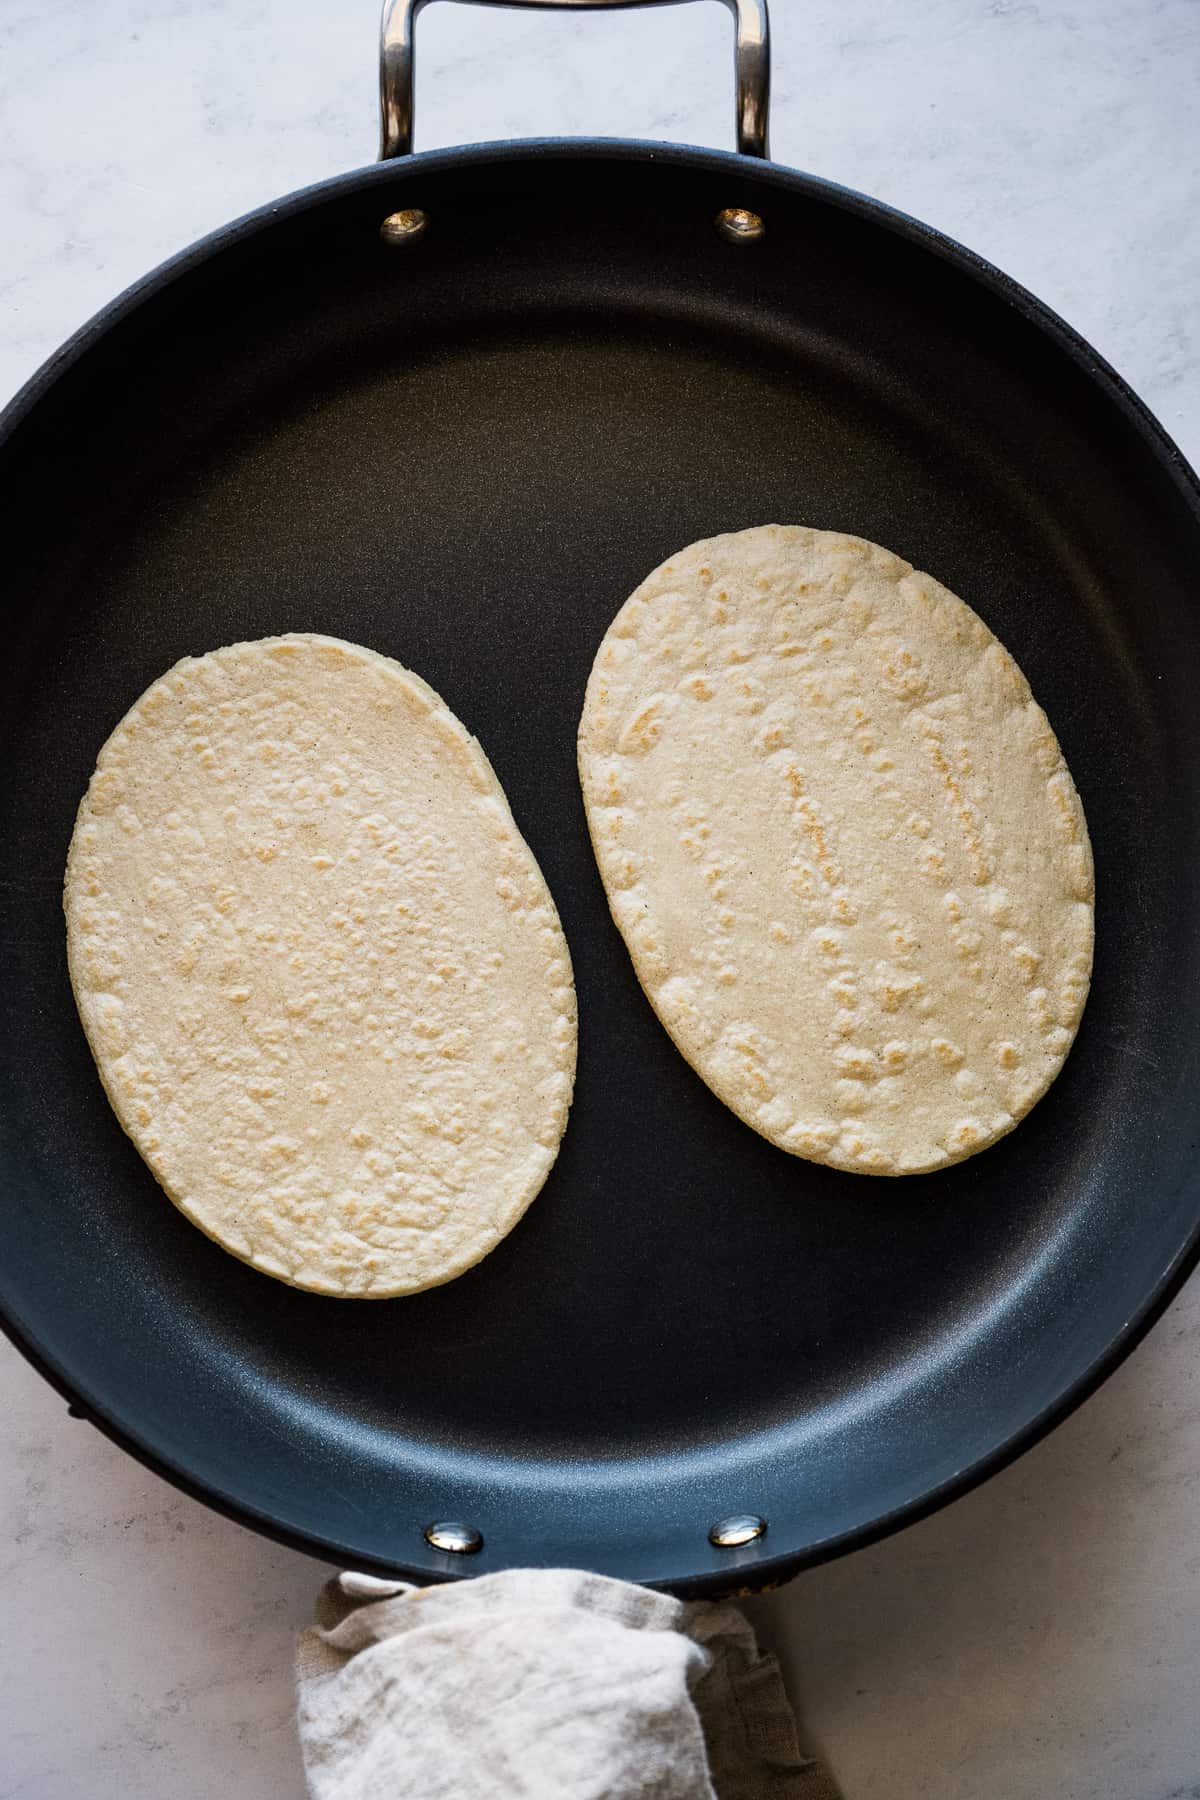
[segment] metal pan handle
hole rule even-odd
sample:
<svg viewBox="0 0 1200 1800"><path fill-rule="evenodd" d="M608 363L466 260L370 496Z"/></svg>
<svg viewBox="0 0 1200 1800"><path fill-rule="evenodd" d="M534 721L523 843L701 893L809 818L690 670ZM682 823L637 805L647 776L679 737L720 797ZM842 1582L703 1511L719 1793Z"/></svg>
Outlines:
<svg viewBox="0 0 1200 1800"><path fill-rule="evenodd" d="M380 91L381 112L381 161L411 154L413 144L414 82L414 26L417 15L430 0L384 0L381 30ZM735 56L738 152L748 156L767 158L770 64L767 0L723 0L736 21ZM567 9L575 11L680 3L676 0L469 0L474 4Z"/></svg>

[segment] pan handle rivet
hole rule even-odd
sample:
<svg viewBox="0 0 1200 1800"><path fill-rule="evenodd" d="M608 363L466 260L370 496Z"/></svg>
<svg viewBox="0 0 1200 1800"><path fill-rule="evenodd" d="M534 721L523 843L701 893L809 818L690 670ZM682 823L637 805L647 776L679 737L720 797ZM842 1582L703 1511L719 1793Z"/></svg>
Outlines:
<svg viewBox="0 0 1200 1800"><path fill-rule="evenodd" d="M730 242L739 243L756 242L764 236L766 228L762 217L749 209L738 207L723 208L716 216L715 223L718 232Z"/></svg>
<svg viewBox="0 0 1200 1800"><path fill-rule="evenodd" d="M478 1552L483 1546L483 1535L476 1529L460 1522L448 1521L436 1521L425 1528L424 1537L431 1547L446 1552L457 1554L470 1554Z"/></svg>
<svg viewBox="0 0 1200 1800"><path fill-rule="evenodd" d="M379 234L383 242L390 246L402 246L414 243L424 235L428 224L428 216L422 209L408 208L389 214L381 224Z"/></svg>
<svg viewBox="0 0 1200 1800"><path fill-rule="evenodd" d="M716 1547L724 1549L740 1548L761 1538L767 1533L767 1522L757 1515L741 1514L722 1519L712 1526L708 1534L711 1543Z"/></svg>

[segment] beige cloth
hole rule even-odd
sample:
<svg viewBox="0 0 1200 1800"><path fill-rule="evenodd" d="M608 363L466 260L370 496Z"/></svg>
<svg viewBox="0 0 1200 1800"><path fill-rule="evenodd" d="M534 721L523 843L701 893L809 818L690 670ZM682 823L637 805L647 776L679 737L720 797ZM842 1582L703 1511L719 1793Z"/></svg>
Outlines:
<svg viewBox="0 0 1200 1800"><path fill-rule="evenodd" d="M429 1590L347 1573L326 1585L318 1604L316 1625L302 1634L297 1651L300 1737L312 1800L626 1800L838 1800L824 1769L800 1754L793 1716L774 1657L759 1654L752 1628L734 1606L687 1602L578 1570L515 1570Z"/></svg>

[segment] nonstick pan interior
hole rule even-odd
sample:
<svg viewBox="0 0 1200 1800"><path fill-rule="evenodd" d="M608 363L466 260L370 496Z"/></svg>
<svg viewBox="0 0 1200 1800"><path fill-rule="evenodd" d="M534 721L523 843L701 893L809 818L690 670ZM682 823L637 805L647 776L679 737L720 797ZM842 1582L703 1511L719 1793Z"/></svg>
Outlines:
<svg viewBox="0 0 1200 1800"><path fill-rule="evenodd" d="M1 456L7 650L0 681L4 1013L0 1031L4 1303L16 1338L97 1420L158 1467L244 1519L340 1560L441 1575L561 1561L698 1591L757 1584L909 1518L997 1465L1094 1383L1179 1280L1195 1248L1198 1056L1198 509L1190 475L1133 401L1018 290L865 201L734 157L623 146L541 146L432 156L339 179L199 248L92 331L14 412ZM171 1208L109 1112L67 983L59 886L75 810L102 739L145 686L179 656L286 629L330 632L392 654L431 681L485 745L557 899L576 964L581 1026L578 1094L558 1165L524 1222L482 1265L443 1289L392 1302L343 1303L289 1290L227 1257ZM1058 733L1087 810L1097 863L1097 954L1092 998L1063 1076L1018 1130L982 1156L932 1177L888 1182L818 1168L774 1150L729 1114L676 1054L641 994L607 910L589 846L575 772L575 728L594 648L617 606L654 563L696 537L772 520L844 529L881 541L961 593L1015 653ZM430 1549L421 1533L435 1518L462 1519L485 1537L469 1560ZM766 1536L734 1552L709 1544L713 1522L742 1511L767 1519ZM399 205L428 211L425 237L400 250L380 242L379 221ZM712 226L727 205L751 205L768 226L760 243L730 244Z"/></svg>

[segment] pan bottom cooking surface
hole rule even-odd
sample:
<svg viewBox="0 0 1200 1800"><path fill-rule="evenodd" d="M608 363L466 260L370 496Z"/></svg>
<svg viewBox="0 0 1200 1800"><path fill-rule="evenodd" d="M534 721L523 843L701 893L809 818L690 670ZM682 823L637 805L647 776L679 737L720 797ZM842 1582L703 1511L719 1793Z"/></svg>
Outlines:
<svg viewBox="0 0 1200 1800"><path fill-rule="evenodd" d="M1028 298L915 227L816 182L718 155L595 145L433 155L332 182L190 254L84 341L15 413L2 449L9 644L1 678L4 1012L0 1027L5 1305L18 1340L122 1442L236 1515L333 1557L436 1575L567 1561L698 1591L764 1580L912 1516L995 1465L1098 1379L1150 1309L1163 1303L1195 1251L1197 1042L1197 495L1157 428ZM420 672L482 741L555 896L574 958L580 1009L578 1091L557 1167L521 1225L481 1265L447 1287L392 1302L338 1302L287 1289L227 1257L174 1211L114 1121L91 1063L67 980L59 885L74 816L101 742L141 690L180 656L283 631L320 631L369 645ZM694 538L774 520L845 530L885 544L966 598L1016 656L1057 732L1087 813L1096 858L1097 951L1092 993L1075 1049L1045 1101L997 1147L949 1171L893 1182L841 1174L783 1155L736 1121L675 1052L638 988L593 866L575 770L575 732L592 655L614 611L651 567ZM449 1516L483 1532L483 1551L461 1559L426 1546L423 1526ZM398 205L425 207L429 231L402 250L379 241L378 222ZM736 1551L711 1546L709 1526L740 1511L766 1518L767 1536ZM729 204L754 206L768 226L761 243L728 244L711 222Z"/></svg>

